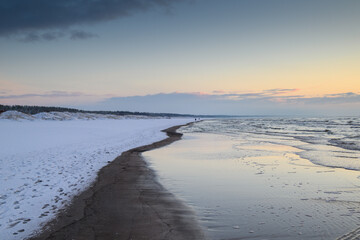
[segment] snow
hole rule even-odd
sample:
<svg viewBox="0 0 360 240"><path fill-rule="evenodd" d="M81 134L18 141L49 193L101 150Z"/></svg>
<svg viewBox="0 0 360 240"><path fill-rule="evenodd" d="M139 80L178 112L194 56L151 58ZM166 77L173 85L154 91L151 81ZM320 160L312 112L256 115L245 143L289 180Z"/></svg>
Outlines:
<svg viewBox="0 0 360 240"><path fill-rule="evenodd" d="M59 112L51 112L47 113L44 112L36 114L31 116L37 119L48 120L62 120L60 121L69 120L86 120L107 119L150 119L148 118L150 117L138 115L140 116L131 115L131 116L127 115L119 116L120 115L105 114L85 113L79 113Z"/></svg>
<svg viewBox="0 0 360 240"><path fill-rule="evenodd" d="M37 120L37 116L29 118L20 114L14 114L21 116L11 120L0 119L0 235L0 239L24 239L37 231L48 221L55 217L57 212L68 205L72 197L89 187L96 177L99 170L123 152L132 148L158 141L166 137L165 133L159 131L169 127L186 123L192 119L104 119L90 120L54 121ZM7 112L6 116L12 115Z"/></svg>
<svg viewBox="0 0 360 240"><path fill-rule="evenodd" d="M30 115L26 114L16 111L7 111L1 114L0 115L0 119L18 120L34 120L34 117Z"/></svg>
<svg viewBox="0 0 360 240"><path fill-rule="evenodd" d="M57 120L61 121L72 120L86 120L109 119L148 119L151 117L140 115L119 115L107 114L85 113L77 112L73 113L67 112L43 112L32 115L27 114L16 111L6 111L0 115L0 120L5 119L21 121L26 120Z"/></svg>

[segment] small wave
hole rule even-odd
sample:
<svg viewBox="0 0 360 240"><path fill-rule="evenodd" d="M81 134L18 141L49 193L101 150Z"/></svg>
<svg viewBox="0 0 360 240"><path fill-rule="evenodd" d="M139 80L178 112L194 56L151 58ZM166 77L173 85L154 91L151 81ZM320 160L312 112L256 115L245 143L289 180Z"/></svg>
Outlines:
<svg viewBox="0 0 360 240"><path fill-rule="evenodd" d="M344 139L330 139L329 142L330 143L336 146L340 147L344 149L351 150L355 150L360 151L360 149L359 142L352 141Z"/></svg>
<svg viewBox="0 0 360 240"><path fill-rule="evenodd" d="M338 155L335 157L344 158L349 158L353 159L357 159L360 157L354 156L348 156L342 155Z"/></svg>
<svg viewBox="0 0 360 240"><path fill-rule="evenodd" d="M356 240L360 239L360 227L352 231L351 232L344 235L336 239L339 240Z"/></svg>
<svg viewBox="0 0 360 240"><path fill-rule="evenodd" d="M295 147L301 145L300 149L304 150L301 155L315 164L323 166L342 168L356 170L360 170L360 132L356 127L360 127L360 118L356 117L330 118L283 118L271 117L263 118L215 119L202 121L194 124L181 131L188 132L220 134L236 138L240 137L239 140L255 138L255 142L260 136L262 140L270 141L267 137L274 138L275 143L283 144ZM280 138L286 140L286 143L282 142L278 142Z"/></svg>
<svg viewBox="0 0 360 240"><path fill-rule="evenodd" d="M328 133L332 131L327 129L323 130L314 130L302 129L298 129L294 131L303 132L318 133Z"/></svg>

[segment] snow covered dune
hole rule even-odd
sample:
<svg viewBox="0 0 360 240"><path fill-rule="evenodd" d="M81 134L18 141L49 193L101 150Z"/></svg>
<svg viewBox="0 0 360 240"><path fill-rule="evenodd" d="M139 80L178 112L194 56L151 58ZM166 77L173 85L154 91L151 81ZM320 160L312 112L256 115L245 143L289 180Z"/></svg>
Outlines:
<svg viewBox="0 0 360 240"><path fill-rule="evenodd" d="M160 131L175 125L187 123L191 119L131 119L113 120L109 119L101 120L43 121L45 120L21 121L1 119L0 125L0 239L23 239L38 230L46 222L53 218L58 211L69 203L72 197L88 187L95 180L98 170L123 152L132 148L151 143L166 138L166 134Z"/></svg>
<svg viewBox="0 0 360 240"><path fill-rule="evenodd" d="M103 114L93 113L71 112L43 112L32 115L16 111L7 111L0 114L0 120L3 119L22 121L27 120L33 121L34 120L56 120L60 121L75 120L94 120L115 119L139 119L160 118L158 117L152 117L141 115L125 115Z"/></svg>

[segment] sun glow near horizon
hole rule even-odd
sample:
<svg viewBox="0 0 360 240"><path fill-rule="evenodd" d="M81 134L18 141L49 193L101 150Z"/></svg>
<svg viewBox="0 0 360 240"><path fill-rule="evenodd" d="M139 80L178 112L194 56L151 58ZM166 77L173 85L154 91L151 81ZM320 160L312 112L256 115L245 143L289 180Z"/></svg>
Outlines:
<svg viewBox="0 0 360 240"><path fill-rule="evenodd" d="M354 112L360 102L360 51L360 31L357 24L360 20L360 1L290 1L206 1L198 0L191 3L184 1L171 4L171 14L163 14L164 6L158 6L142 11L137 10L125 16L121 13L117 13L118 18L111 21L106 16L98 16L94 23L92 16L76 16L69 22L59 18L46 25L49 21L44 17L45 27L32 19L9 26L0 26L0 104L47 104L95 107L97 103L118 97L144 96L162 93L169 95L176 92L215 95L221 91L225 94L261 94L272 89L297 89L296 92L281 93L283 97L302 98L329 98L333 96L341 96L340 102L332 101L335 113L340 103L347 102ZM235 113L244 106L237 96L239 106L231 105ZM169 103L167 111L176 111L177 106ZM83 29L76 30L71 27L78 26L79 22L84 23ZM61 28L65 23L70 25L68 30ZM33 24L33 30L29 30L28 24ZM158 111L154 105L149 111ZM270 107L277 105L272 101ZM214 100L208 105L215 105ZM13 11L24 11L20 8ZM287 107L294 108L295 104ZM132 110L137 111L135 105Z"/></svg>

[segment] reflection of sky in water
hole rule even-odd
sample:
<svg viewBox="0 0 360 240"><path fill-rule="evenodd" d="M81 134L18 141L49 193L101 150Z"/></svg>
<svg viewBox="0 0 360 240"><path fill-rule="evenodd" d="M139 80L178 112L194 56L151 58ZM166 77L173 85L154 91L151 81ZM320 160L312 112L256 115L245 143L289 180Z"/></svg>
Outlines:
<svg viewBox="0 0 360 240"><path fill-rule="evenodd" d="M330 168L312 164L308 160L298 157L303 150L291 146L301 146L306 144L293 138L288 145L284 145L285 140L283 136L267 136L246 133L226 134L186 133L181 141L176 142L167 147L144 153L151 165L159 174L161 183L168 189L194 208L207 235L212 239L244 237L259 239L281 239L308 238L321 239L334 238L351 231L358 226L360 215L359 172L348 170Z"/></svg>
<svg viewBox="0 0 360 240"><path fill-rule="evenodd" d="M293 146L305 151L299 152L300 156L309 160L316 164L333 167L340 167L348 169L360 170L360 118L356 117L328 118L249 118L210 120L199 122L189 127L183 128L182 131L186 133L193 133L197 132L204 133L213 133L231 136L234 141L240 142L240 146L255 145L255 147L260 144L264 143L268 144L272 143Z"/></svg>

